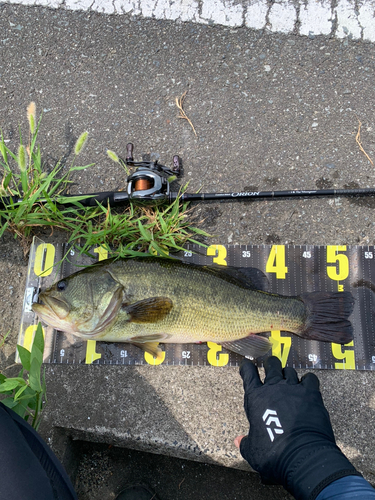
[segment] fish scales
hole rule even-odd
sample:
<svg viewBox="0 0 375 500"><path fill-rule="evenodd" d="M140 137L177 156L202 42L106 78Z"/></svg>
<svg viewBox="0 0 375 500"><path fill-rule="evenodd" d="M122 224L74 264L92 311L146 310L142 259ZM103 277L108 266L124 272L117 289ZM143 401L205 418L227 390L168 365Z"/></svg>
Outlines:
<svg viewBox="0 0 375 500"><path fill-rule="evenodd" d="M129 322L129 316L121 312L115 324L97 336L98 339L105 340L118 341L126 330L130 337L152 333L170 334L174 337L165 341L178 342L229 341L241 338L249 334L281 329L298 332L304 323L305 309L303 303L297 299L292 299L248 289L203 269L188 265L182 266L177 263L161 263L156 260L149 262L129 260L112 262L110 270L111 276L124 286L125 300L133 302L156 296L166 296L173 300L173 309L163 320L153 324L140 324Z"/></svg>

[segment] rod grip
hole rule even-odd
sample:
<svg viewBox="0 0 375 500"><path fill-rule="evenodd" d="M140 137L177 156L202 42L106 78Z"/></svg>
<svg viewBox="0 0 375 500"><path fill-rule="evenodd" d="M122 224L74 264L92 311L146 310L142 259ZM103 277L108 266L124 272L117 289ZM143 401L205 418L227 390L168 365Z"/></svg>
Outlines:
<svg viewBox="0 0 375 500"><path fill-rule="evenodd" d="M96 207L98 202L105 207L109 204L111 207L125 205L129 203L127 193L122 191L118 192L113 192L109 192L91 193L83 195L88 197L87 198L76 201L83 206L88 207ZM68 200L82 195L67 195L56 199L56 203L65 206L71 206L74 204Z"/></svg>

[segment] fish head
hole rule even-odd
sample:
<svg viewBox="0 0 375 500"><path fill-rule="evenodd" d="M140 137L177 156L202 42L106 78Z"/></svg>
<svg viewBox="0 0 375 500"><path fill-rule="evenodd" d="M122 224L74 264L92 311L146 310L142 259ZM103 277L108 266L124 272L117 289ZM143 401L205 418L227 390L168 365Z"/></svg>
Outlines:
<svg viewBox="0 0 375 500"><path fill-rule="evenodd" d="M59 330L76 335L86 337L93 336L108 327L115 319L122 304L123 296L123 287L104 269L93 266L58 281L49 288L39 294L39 302L32 305L33 310L43 322Z"/></svg>

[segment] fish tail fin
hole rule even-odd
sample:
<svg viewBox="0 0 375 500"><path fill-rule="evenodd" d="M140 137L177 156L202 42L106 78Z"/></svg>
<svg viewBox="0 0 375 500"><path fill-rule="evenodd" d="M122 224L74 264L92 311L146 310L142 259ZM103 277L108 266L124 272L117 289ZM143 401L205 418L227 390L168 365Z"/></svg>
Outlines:
<svg viewBox="0 0 375 500"><path fill-rule="evenodd" d="M348 319L354 308L354 296L349 292L313 292L300 295L302 300L306 306L307 316L304 329L300 332L295 334L306 339L345 344L353 340L353 328L351 323Z"/></svg>

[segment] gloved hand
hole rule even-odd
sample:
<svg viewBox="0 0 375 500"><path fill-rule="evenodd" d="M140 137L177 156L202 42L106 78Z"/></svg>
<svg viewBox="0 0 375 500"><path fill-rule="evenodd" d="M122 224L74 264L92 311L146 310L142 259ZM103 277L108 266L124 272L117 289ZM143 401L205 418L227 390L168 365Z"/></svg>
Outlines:
<svg viewBox="0 0 375 500"><path fill-rule="evenodd" d="M282 369L279 359L275 357L269 357L265 365L266 377L263 385L260 379L256 366L245 358L240 369L245 391L245 411L250 424L249 434L240 441L240 452L253 468L260 473L263 482L270 484L281 484L298 500L314 500L323 488L335 480L348 475L360 475L336 445L329 415L324 405L319 388L319 380L314 374L308 373L299 381L296 371L292 368Z"/></svg>

